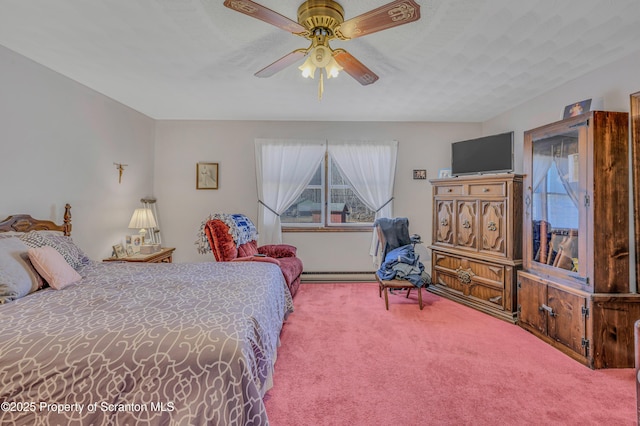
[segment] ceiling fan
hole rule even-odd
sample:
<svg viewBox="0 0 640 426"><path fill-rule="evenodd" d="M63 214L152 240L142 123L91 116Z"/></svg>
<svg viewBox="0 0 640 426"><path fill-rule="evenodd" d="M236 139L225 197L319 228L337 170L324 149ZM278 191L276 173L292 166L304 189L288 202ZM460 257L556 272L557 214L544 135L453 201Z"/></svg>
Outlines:
<svg viewBox="0 0 640 426"><path fill-rule="evenodd" d="M347 40L360 37L415 21L420 18L420 6L413 0L397 0L345 21L343 7L334 0L307 0L299 6L297 13L298 23L264 6L249 0L225 0L224 5L231 9L268 23L296 35L308 39L311 43L309 47L295 50L255 73L256 77L269 77L307 56L303 65L299 67L304 77L314 77L317 68L321 68L318 95L321 100L323 89L323 68L328 79L337 76L342 69L364 86L378 81L378 76L344 49L332 49L328 43L334 39Z"/></svg>

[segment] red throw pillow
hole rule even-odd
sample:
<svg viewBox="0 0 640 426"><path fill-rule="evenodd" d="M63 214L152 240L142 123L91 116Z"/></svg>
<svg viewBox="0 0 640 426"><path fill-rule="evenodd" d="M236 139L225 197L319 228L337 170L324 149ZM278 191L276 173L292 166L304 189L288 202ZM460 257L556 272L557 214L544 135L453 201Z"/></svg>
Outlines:
<svg viewBox="0 0 640 426"><path fill-rule="evenodd" d="M256 241L249 241L248 243L242 244L238 247L238 257L243 257L252 256L256 254L258 254L258 250Z"/></svg>
<svg viewBox="0 0 640 426"><path fill-rule="evenodd" d="M285 244L274 244L272 245L265 245L258 248L258 252L265 255L276 258L296 257L297 249L296 247L291 245Z"/></svg>
<svg viewBox="0 0 640 426"><path fill-rule="evenodd" d="M229 233L229 227L223 222L214 218L213 220L208 221L205 227L205 232L209 241L212 250L217 261L229 261L238 257L238 251L232 237Z"/></svg>

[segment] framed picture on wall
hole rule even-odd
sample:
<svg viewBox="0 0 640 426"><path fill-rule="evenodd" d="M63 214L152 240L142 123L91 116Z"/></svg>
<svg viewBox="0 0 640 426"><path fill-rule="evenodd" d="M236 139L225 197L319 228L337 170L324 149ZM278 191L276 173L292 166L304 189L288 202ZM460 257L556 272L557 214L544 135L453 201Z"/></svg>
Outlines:
<svg viewBox="0 0 640 426"><path fill-rule="evenodd" d="M413 179L418 180L422 180L427 178L427 170L423 169L414 169L413 172Z"/></svg>
<svg viewBox="0 0 640 426"><path fill-rule="evenodd" d="M211 163L199 162L196 166L196 189L218 189L218 175L219 167L218 163Z"/></svg>

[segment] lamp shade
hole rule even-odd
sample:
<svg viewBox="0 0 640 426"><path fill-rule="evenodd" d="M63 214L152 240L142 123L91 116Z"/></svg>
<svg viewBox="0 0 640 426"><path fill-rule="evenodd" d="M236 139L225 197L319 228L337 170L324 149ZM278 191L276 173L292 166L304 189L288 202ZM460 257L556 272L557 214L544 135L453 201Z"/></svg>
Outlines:
<svg viewBox="0 0 640 426"><path fill-rule="evenodd" d="M156 222L151 209L145 208L139 208L134 211L128 227L137 229L152 228L157 226Z"/></svg>

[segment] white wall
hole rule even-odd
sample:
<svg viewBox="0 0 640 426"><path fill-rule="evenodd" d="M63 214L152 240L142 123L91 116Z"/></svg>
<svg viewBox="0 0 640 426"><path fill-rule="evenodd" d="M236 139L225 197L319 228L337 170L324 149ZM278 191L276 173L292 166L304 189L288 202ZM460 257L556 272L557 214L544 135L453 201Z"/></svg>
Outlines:
<svg viewBox="0 0 640 426"><path fill-rule="evenodd" d="M565 106L586 99L592 99L591 110L620 111L629 112L630 106L630 94L640 91L640 54L635 54L578 78L562 86L552 89L536 98L525 103L483 123L483 134L488 135L513 130L515 142L516 154L515 164L518 171L522 171L522 157L523 137L524 131L561 120Z"/></svg>
<svg viewBox="0 0 640 426"><path fill-rule="evenodd" d="M628 112L629 94L640 89L640 82L637 73L640 58L633 55L548 92L480 125L471 123L311 122L158 121L156 129L156 189L162 214L164 242L179 248L174 259L178 261L208 261L211 257L198 255L193 244L200 221L210 213L222 211L240 211L255 219L257 212L253 144L255 138L302 138L307 137L386 140L395 139L400 142L396 180L394 215L409 217L412 232L420 233L428 244L431 237L431 187L428 182L411 180L411 169L426 168L430 178L435 177L438 169L450 163L450 143L457 140L512 130L515 134L515 171L522 172L523 131L561 119L565 104L588 98L593 98L592 108ZM370 269L371 264L367 254L370 236L364 233L285 233L284 241L296 245L308 271L358 271ZM220 189L216 191L195 191L195 164L199 161L220 162ZM168 207L162 200L171 200Z"/></svg>
<svg viewBox="0 0 640 426"><path fill-rule="evenodd" d="M164 244L178 248L173 259L178 262L196 262L213 260L212 254L204 256L197 253L194 243L202 220L214 212L244 213L255 221L257 217L257 196L255 170L254 143L255 138L309 138L364 140L399 140L399 145L395 186L394 215L409 217L411 232L421 234L427 245L431 240L431 186L428 180L412 180L412 169L427 169L429 179L436 177L438 170L450 164L450 142L480 136L481 126L477 123L308 122L227 121L158 121L156 128L155 169L155 185ZM371 236L369 232L284 233L284 242L295 245L307 271L373 271L371 259L368 255ZM219 190L195 190L195 168L198 161L219 162Z"/></svg>
<svg viewBox="0 0 640 426"><path fill-rule="evenodd" d="M565 104L592 97L594 106L602 109L628 111L630 93L640 90L640 57L633 55L548 92L484 123L303 122L219 121L156 121L0 46L0 178L3 182L0 200L0 219L20 211L61 223L64 203L69 202L73 207L74 238L94 260L110 254L111 245L121 241L131 231L126 228L131 214L141 198L154 195L158 198L159 218L165 244L177 247L175 261L208 261L213 257L197 255L194 244L200 221L210 213L220 211L239 211L255 219L257 214L253 142L255 138L281 137L288 138L309 137L382 140L399 140L395 215L410 217L411 231L421 234L428 244L431 237L431 187L428 181L412 181L412 169L427 168L430 179L450 163L450 142L514 129L516 137L516 171L522 171L522 135L525 130L560 119ZM298 246L308 271L358 271L372 268L367 254L370 238L369 233L286 233L284 241ZM220 189L213 191L195 190L195 164L199 161L220 162ZM120 185L113 162L128 164Z"/></svg>
<svg viewBox="0 0 640 426"><path fill-rule="evenodd" d="M586 99L592 98L591 110L600 110L630 112L630 94L640 91L640 55L635 54L578 78L562 86L543 94L538 97L484 123L483 128L483 134L491 134L509 130L514 130L516 165L521 172L523 164L522 150L523 146L524 131L560 120L566 105ZM630 277L631 289L635 290L637 284L635 280L636 260L638 253L634 253L634 236L633 193L630 189L629 217L630 229ZM630 172L630 188L632 177Z"/></svg>
<svg viewBox="0 0 640 426"><path fill-rule="evenodd" d="M135 111L5 48L0 45L0 179L2 187L0 199L0 220L14 213L27 213L39 219L49 219L61 224L65 202L72 205L73 240L93 259L100 259L111 254L111 245L121 241L130 231L127 226L134 208L139 206L141 197L153 194L153 160L154 120ZM121 184L118 183L118 173L112 162L127 164Z"/></svg>

